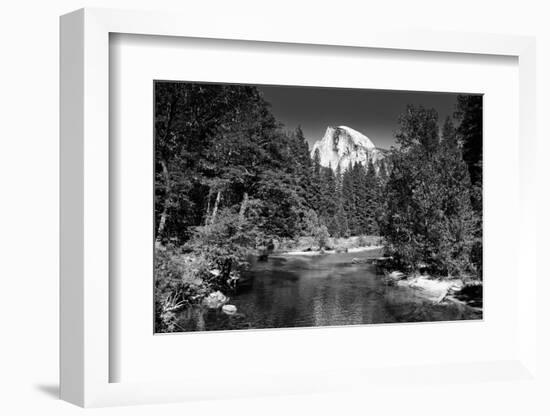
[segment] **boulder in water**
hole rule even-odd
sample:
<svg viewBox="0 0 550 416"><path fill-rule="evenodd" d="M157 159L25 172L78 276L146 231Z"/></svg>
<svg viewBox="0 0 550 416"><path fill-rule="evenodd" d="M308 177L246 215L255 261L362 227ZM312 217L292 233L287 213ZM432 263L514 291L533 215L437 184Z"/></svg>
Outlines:
<svg viewBox="0 0 550 416"><path fill-rule="evenodd" d="M406 276L405 274L399 271L392 271L392 272L388 274L388 277L393 280L396 281L404 279Z"/></svg>
<svg viewBox="0 0 550 416"><path fill-rule="evenodd" d="M234 305L227 304L223 306L222 307L222 312L229 316L234 315L237 311L237 307Z"/></svg>
<svg viewBox="0 0 550 416"><path fill-rule="evenodd" d="M215 309L220 307L226 303L229 299L224 294L219 291L218 291L210 293L203 301L203 304L207 307L211 309Z"/></svg>
<svg viewBox="0 0 550 416"><path fill-rule="evenodd" d="M364 258L354 257L351 261L352 264L365 264L369 263L370 260L368 258Z"/></svg>

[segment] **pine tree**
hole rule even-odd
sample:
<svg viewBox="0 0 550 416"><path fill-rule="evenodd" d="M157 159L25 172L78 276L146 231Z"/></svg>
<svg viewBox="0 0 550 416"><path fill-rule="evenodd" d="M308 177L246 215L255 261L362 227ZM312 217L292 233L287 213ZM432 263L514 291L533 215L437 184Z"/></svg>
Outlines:
<svg viewBox="0 0 550 416"><path fill-rule="evenodd" d="M336 170L335 179L335 189L336 211L334 219L334 235L337 237L342 237L349 234L349 231L347 217L344 209L343 190L343 177L340 165L338 165Z"/></svg>
<svg viewBox="0 0 550 416"><path fill-rule="evenodd" d="M445 146L450 147L448 148L454 149L458 147L457 136L456 128L455 128L450 116L447 116L444 123L442 131L441 139L441 143Z"/></svg>
<svg viewBox="0 0 550 416"><path fill-rule="evenodd" d="M342 191L343 209L345 213L346 217L347 225L347 230L350 235L354 235L358 227L357 225L358 223L356 215L357 211L356 202L354 176L353 171L353 167L351 166L343 172L342 186Z"/></svg>
<svg viewBox="0 0 550 416"><path fill-rule="evenodd" d="M372 235L377 235L379 231L377 220L377 213L379 209L380 200L379 183L374 165L370 159L369 161L366 172L365 186L366 190L365 194L367 215L365 217L365 233Z"/></svg>
<svg viewBox="0 0 550 416"><path fill-rule="evenodd" d="M457 109L455 117L460 123L457 129L457 136L462 145L463 159L467 164L472 184L470 195L471 202L477 218L476 229L476 242L472 254L472 260L481 271L482 260L482 242L483 194L482 190L483 174L483 99L481 95L458 95Z"/></svg>
<svg viewBox="0 0 550 416"><path fill-rule="evenodd" d="M355 236L367 233L368 213L368 206L366 176L366 171L362 164L356 163L353 168L354 189L355 197L355 204L356 208L355 215L357 219L356 229L354 232Z"/></svg>
<svg viewBox="0 0 550 416"><path fill-rule="evenodd" d="M322 178L321 174L322 168L320 161L320 154L319 149L315 149L311 165L311 185L308 199L311 207L316 210L319 210L322 202Z"/></svg>
<svg viewBox="0 0 550 416"><path fill-rule="evenodd" d="M291 148L291 156L293 156L295 164L295 174L301 197L304 198L306 204L309 208L313 208L309 199L311 194L311 171L312 161L309 152L309 146L300 126L298 126L292 135Z"/></svg>
<svg viewBox="0 0 550 416"><path fill-rule="evenodd" d="M435 151L438 147L439 141L438 115L435 109L427 109L422 106L416 107L408 104L406 112L399 117L400 130L396 133L396 140L402 151L420 144L428 153Z"/></svg>
<svg viewBox="0 0 550 416"><path fill-rule="evenodd" d="M336 230L336 227L334 219L337 207L337 203L335 191L336 191L336 185L334 173L329 163L329 168L322 168L322 201L320 209L322 222L326 225L330 233L334 234Z"/></svg>
<svg viewBox="0 0 550 416"><path fill-rule="evenodd" d="M455 113L455 117L459 122L457 133L462 143L463 149L463 160L467 163L472 183L477 186L481 186L482 178L482 159L483 161L482 148L483 119L482 112L482 103L483 97L480 95L458 95L457 110Z"/></svg>

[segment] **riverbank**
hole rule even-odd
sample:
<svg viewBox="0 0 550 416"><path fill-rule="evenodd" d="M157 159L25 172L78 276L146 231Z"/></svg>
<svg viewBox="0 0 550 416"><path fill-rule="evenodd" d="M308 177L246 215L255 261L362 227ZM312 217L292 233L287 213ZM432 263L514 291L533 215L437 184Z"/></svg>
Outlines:
<svg viewBox="0 0 550 416"><path fill-rule="evenodd" d="M274 247L270 254L277 255L285 255L314 256L326 254L345 253L357 253L365 251L379 250L383 248L383 242L381 237L377 236L370 236L365 235L358 236L335 238L328 238L321 249L313 237L301 237L294 239L285 239L274 242Z"/></svg>
<svg viewBox="0 0 550 416"><path fill-rule="evenodd" d="M358 253L362 252L378 250L383 249L382 245L378 246L370 246L350 248L345 250L346 251L340 250L321 250L299 251L292 251L276 253L279 255L296 256L317 256L327 254L353 253Z"/></svg>
<svg viewBox="0 0 550 416"><path fill-rule="evenodd" d="M417 275L401 278L395 276L399 275L393 271L394 277L391 273L385 277L396 286L412 288L417 294L426 300L435 304L440 304L446 302L457 303L465 305L481 312L482 310L482 281L475 281L464 283L462 279L454 278L437 278L426 275Z"/></svg>

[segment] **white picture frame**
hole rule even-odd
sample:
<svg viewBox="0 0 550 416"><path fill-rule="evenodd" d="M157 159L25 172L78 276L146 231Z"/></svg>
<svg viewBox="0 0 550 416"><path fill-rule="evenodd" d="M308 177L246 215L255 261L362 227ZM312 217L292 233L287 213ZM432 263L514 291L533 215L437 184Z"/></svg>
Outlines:
<svg viewBox="0 0 550 416"><path fill-rule="evenodd" d="M238 22L213 15L207 26L201 19L185 19L177 14L97 9L80 9L61 18L61 281L61 331L60 348L61 398L84 407L191 400L198 398L247 396L252 395L330 391L345 388L340 380L349 378L358 387L398 377L402 380L410 370L382 368L367 371L333 370L312 374L277 374L258 380L237 379L229 388L223 381L208 378L140 383L110 382L110 362L115 359L109 347L110 270L109 245L110 226L109 205L110 164L109 151L109 35L114 33L250 41L277 42L284 44L327 45L342 47L373 48L467 54L503 55L517 58L519 67L519 134L522 144L519 150L520 190L517 257L525 283L517 291L517 313L519 329L517 354L508 360L474 362L465 364L446 362L437 368L419 363L413 378L432 379L444 369L453 372L454 377L466 381L472 373L484 376L472 380L488 379L524 380L536 378L536 268L533 259L536 224L533 178L535 166L535 40L529 37L480 34L382 31L351 27L340 31L328 32L322 29L303 31L299 28L286 27L283 33L278 24L261 24L245 17ZM318 377L329 372L331 377Z"/></svg>

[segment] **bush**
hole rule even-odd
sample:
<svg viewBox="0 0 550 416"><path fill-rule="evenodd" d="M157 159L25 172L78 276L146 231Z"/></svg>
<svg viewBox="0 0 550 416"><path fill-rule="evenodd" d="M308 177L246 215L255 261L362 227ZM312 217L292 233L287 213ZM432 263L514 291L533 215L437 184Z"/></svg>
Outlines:
<svg viewBox="0 0 550 416"><path fill-rule="evenodd" d="M176 311L187 306L200 303L205 296L211 291L212 282L209 278L209 272L211 265L202 257L197 258L184 255L181 250L173 247L157 248L155 252L154 266L155 286L155 326L157 332L173 332L175 328Z"/></svg>
<svg viewBox="0 0 550 416"><path fill-rule="evenodd" d="M327 244L329 237L329 233L327 227L323 224L322 224L315 230L315 234L314 236L320 250L324 249L327 245Z"/></svg>
<svg viewBox="0 0 550 416"><path fill-rule="evenodd" d="M207 263L220 272L217 280L222 284L216 289L223 289L224 285L237 274L241 268L247 265L247 256L266 239L264 235L257 226L258 211L256 201L252 200L246 200L241 208L236 207L221 209L215 222L194 228L192 237L185 247L193 252L195 256L204 258Z"/></svg>
<svg viewBox="0 0 550 416"><path fill-rule="evenodd" d="M306 235L313 237L320 250L326 247L330 236L328 230L327 226L320 220L314 210L309 210L304 217L304 231Z"/></svg>
<svg viewBox="0 0 550 416"><path fill-rule="evenodd" d="M175 311L189 306L201 304L204 298L213 292L219 291L223 292L234 288L242 268L247 265L247 257L265 238L257 226L257 201L244 198L242 205L221 209L215 219L203 226L195 227L191 238L184 247L187 252L174 247L157 248L155 258L155 324L158 332L171 332L175 330Z"/></svg>

